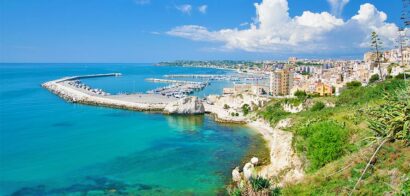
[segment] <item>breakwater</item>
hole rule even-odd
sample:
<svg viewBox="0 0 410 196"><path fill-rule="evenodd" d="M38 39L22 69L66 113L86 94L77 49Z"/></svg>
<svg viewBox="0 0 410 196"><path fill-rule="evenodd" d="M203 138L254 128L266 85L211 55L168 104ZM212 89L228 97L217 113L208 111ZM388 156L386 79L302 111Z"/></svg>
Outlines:
<svg viewBox="0 0 410 196"><path fill-rule="evenodd" d="M78 76L66 77L59 79L43 83L42 86L50 91L55 94L69 102L85 104L90 105L95 105L115 108L131 110L142 111L162 111L166 105L172 102L178 100L172 97L168 97L157 94L131 94L115 95L111 95L100 90L96 90L89 87L85 85L78 85L78 82L73 82L79 79L101 77L120 76L120 73L112 73L110 74L101 74Z"/></svg>

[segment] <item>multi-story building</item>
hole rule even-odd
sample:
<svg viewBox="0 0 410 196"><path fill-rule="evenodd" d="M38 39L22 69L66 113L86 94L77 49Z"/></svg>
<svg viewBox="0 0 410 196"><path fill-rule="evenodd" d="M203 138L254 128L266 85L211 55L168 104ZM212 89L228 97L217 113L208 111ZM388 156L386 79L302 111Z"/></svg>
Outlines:
<svg viewBox="0 0 410 196"><path fill-rule="evenodd" d="M270 94L274 96L280 96L289 95L292 87L293 87L293 81L294 73L292 69L290 68L285 68L280 70L276 70L270 73Z"/></svg>
<svg viewBox="0 0 410 196"><path fill-rule="evenodd" d="M332 96L333 94L333 90L332 86L321 82L318 82L315 87L315 92L319 94L321 96Z"/></svg>

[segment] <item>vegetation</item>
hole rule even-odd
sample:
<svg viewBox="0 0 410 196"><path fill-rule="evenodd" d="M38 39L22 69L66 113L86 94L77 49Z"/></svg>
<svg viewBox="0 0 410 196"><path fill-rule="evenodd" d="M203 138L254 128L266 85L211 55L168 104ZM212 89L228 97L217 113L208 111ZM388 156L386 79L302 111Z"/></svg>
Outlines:
<svg viewBox="0 0 410 196"><path fill-rule="evenodd" d="M293 132L294 136L293 142L296 151L300 157L305 158L305 169L308 173L301 183L286 186L282 188L280 192L285 195L332 195L337 194L346 195L354 193L354 195L408 195L410 184L410 108L410 90L402 76L400 79L393 78L364 87L358 82L350 82L338 97L306 97L315 103L311 109L294 114L284 112L281 106L286 100L275 100L259 110L258 114L273 124L282 119L291 118L293 123L287 130ZM322 107L326 103L334 103L336 107Z"/></svg>
<svg viewBox="0 0 410 196"><path fill-rule="evenodd" d="M230 106L226 104L225 103L223 108L226 110L230 109Z"/></svg>
<svg viewBox="0 0 410 196"><path fill-rule="evenodd" d="M244 104L242 107L242 111L244 115L247 115L251 110L250 106L248 104Z"/></svg>
<svg viewBox="0 0 410 196"><path fill-rule="evenodd" d="M250 181L252 188L255 192L258 192L264 190L262 189L266 189L270 188L270 184L269 180L258 176L259 177L253 178L251 178Z"/></svg>
<svg viewBox="0 0 410 196"><path fill-rule="evenodd" d="M347 89L351 89L362 86L361 82L357 81L354 81L346 83L346 87Z"/></svg>
<svg viewBox="0 0 410 196"><path fill-rule="evenodd" d="M323 110L321 109L325 108L325 104L323 102L319 101L315 103L310 110L313 112Z"/></svg>
<svg viewBox="0 0 410 196"><path fill-rule="evenodd" d="M275 101L275 100L268 104L264 109L260 110L259 115L261 115L264 119L273 124L278 122L280 120L285 118L290 115L290 113L283 110L281 101Z"/></svg>
<svg viewBox="0 0 410 196"><path fill-rule="evenodd" d="M383 81L383 78L380 59L381 55L382 45L383 44L377 33L373 31L371 35L371 46L373 51L376 55L375 63L377 64L379 72L379 75Z"/></svg>
<svg viewBox="0 0 410 196"><path fill-rule="evenodd" d="M294 93L294 97L295 96L299 99L305 99L307 97L307 93L304 91L298 90Z"/></svg>
<svg viewBox="0 0 410 196"><path fill-rule="evenodd" d="M380 80L380 78L378 74L375 74L371 76L369 80L369 83L373 83Z"/></svg>
<svg viewBox="0 0 410 196"><path fill-rule="evenodd" d="M335 160L343 155L346 144L348 137L348 132L344 128L344 127L335 122L331 121L322 121L308 124L297 132L301 135L306 139L307 147L307 157L310 161L310 165L309 170L313 171L320 168L331 161Z"/></svg>
<svg viewBox="0 0 410 196"><path fill-rule="evenodd" d="M396 77L395 75L395 79L409 79L410 78L410 74L406 73L402 73L398 74Z"/></svg>

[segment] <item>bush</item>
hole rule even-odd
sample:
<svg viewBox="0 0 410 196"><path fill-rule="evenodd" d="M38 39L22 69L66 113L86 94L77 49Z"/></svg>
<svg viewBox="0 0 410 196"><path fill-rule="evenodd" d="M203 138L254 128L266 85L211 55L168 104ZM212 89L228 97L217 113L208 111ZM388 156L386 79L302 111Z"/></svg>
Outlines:
<svg viewBox="0 0 410 196"><path fill-rule="evenodd" d="M410 79L410 74L405 73L401 73L394 77L396 79L406 79L404 78L409 79Z"/></svg>
<svg viewBox="0 0 410 196"><path fill-rule="evenodd" d="M226 104L225 103L223 108L226 110L230 109L230 106Z"/></svg>
<svg viewBox="0 0 410 196"><path fill-rule="evenodd" d="M267 106L261 111L259 113L264 119L272 123L276 123L280 120L286 118L290 113L283 110L282 105L281 107L282 102L278 101L280 102L272 103Z"/></svg>
<svg viewBox="0 0 410 196"><path fill-rule="evenodd" d="M244 115L247 115L250 111L250 106L248 104L244 104L242 107L242 111Z"/></svg>
<svg viewBox="0 0 410 196"><path fill-rule="evenodd" d="M360 87L362 86L361 82L357 81L354 81L346 83L346 85L347 89L351 89L355 88Z"/></svg>
<svg viewBox="0 0 410 196"><path fill-rule="evenodd" d="M238 188L234 188L231 190L229 190L229 195L232 196L241 196L242 194L240 189Z"/></svg>
<svg viewBox="0 0 410 196"><path fill-rule="evenodd" d="M308 96L307 95L305 91L298 90L294 93L294 97L295 96L299 99L304 99Z"/></svg>
<svg viewBox="0 0 410 196"><path fill-rule="evenodd" d="M340 95L337 99L336 104L339 105L346 104L350 104L355 105L363 103L368 103L373 100L378 100L382 99L385 93L396 91L398 89L403 89L405 84L403 80L395 79L391 79L393 80L386 80L382 83L378 83L374 85L366 87L362 87L348 88L342 91Z"/></svg>
<svg viewBox="0 0 410 196"><path fill-rule="evenodd" d="M375 74L371 76L369 80L369 83L373 83L379 80L380 80L380 78L378 74Z"/></svg>
<svg viewBox="0 0 410 196"><path fill-rule="evenodd" d="M319 101L315 103L310 110L313 111L319 111L323 109L324 107L325 109L325 104L322 102Z"/></svg>
<svg viewBox="0 0 410 196"><path fill-rule="evenodd" d="M307 156L311 164L310 167L311 170L316 170L320 168L326 164L340 157L344 152L346 145L348 137L348 133L346 129L337 123L333 121L320 121L312 124L300 130L300 134L307 139Z"/></svg>
<svg viewBox="0 0 410 196"><path fill-rule="evenodd" d="M264 189L268 189L270 186L270 184L269 180L263 178L258 176L257 178L251 178L250 182L253 190L256 192L260 191Z"/></svg>
<svg viewBox="0 0 410 196"><path fill-rule="evenodd" d="M270 195L273 196L280 196L281 194L281 189L278 187L277 187L273 189L272 190Z"/></svg>

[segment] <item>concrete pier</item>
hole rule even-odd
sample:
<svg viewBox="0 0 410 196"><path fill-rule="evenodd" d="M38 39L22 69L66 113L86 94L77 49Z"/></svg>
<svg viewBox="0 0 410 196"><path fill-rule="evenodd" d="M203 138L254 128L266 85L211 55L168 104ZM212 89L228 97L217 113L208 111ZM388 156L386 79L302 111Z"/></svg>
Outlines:
<svg viewBox="0 0 410 196"><path fill-rule="evenodd" d="M202 84L202 82L189 81L175 80L164 79L154 78L148 78L144 80L151 82L163 83L167 83L184 84Z"/></svg>
<svg viewBox="0 0 410 196"><path fill-rule="evenodd" d="M115 108L132 110L141 111L162 111L166 106L168 104L172 102L177 101L177 99L173 97L168 97L157 94L135 94L115 95L111 95L107 93L104 93L101 89L97 90L92 88L85 85L79 85L73 81L81 79L88 78L102 77L117 76L122 75L118 73L111 73L109 74L101 74L78 76L66 77L59 79L47 82L42 84L43 87L47 89L53 93L70 102L91 105L96 105Z"/></svg>

